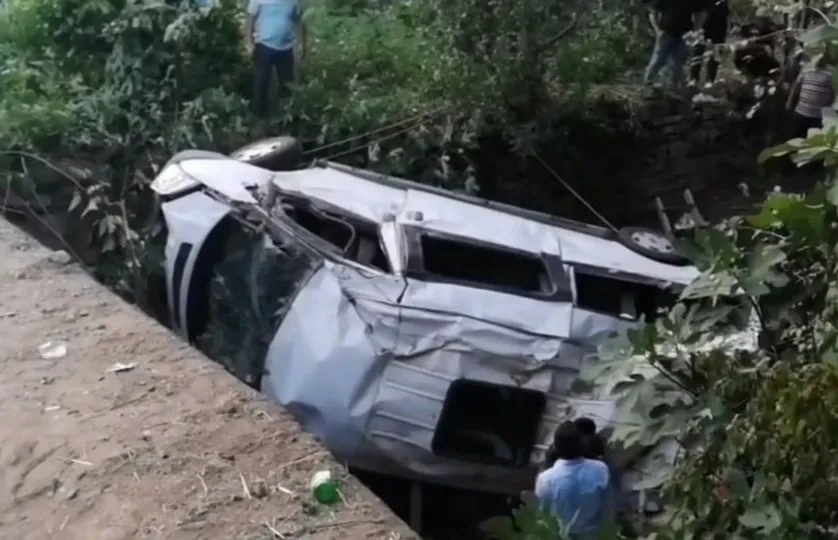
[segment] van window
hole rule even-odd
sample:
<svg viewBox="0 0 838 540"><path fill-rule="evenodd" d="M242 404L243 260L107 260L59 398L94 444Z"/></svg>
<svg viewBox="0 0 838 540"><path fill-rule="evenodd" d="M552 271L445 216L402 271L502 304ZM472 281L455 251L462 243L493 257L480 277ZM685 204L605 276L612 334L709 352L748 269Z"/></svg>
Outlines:
<svg viewBox="0 0 838 540"><path fill-rule="evenodd" d="M604 277L575 267L574 272L574 278L576 290L576 305L581 308L630 320L638 320L643 317L646 321L653 321L659 308L666 307L668 303L674 303L674 297L670 294L655 286L646 284L642 284L613 277Z"/></svg>
<svg viewBox="0 0 838 540"><path fill-rule="evenodd" d="M377 224L359 217L336 211L332 209L326 210L296 201L284 201L285 213L300 226L341 250L345 258L385 272L391 271L388 259L380 244Z"/></svg>
<svg viewBox="0 0 838 540"><path fill-rule="evenodd" d="M422 269L432 275L452 280L469 282L478 285L505 289L527 293L551 294L555 290L545 263L540 257L497 247L485 246L470 242L429 234L421 234L419 239L421 251Z"/></svg>
<svg viewBox="0 0 838 540"><path fill-rule="evenodd" d="M200 350L220 363L236 377L259 390L264 370L267 351L272 339L291 307L297 295L320 266L321 258L298 242L285 238L273 238L258 230L241 226L231 219L214 230L206 246L212 246L211 264L199 265L193 275L187 299L188 333Z"/></svg>

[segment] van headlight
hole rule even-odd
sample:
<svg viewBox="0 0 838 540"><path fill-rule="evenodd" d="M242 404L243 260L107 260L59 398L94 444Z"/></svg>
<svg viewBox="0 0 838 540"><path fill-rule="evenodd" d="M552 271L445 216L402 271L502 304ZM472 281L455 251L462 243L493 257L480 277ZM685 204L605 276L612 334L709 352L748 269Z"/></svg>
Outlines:
<svg viewBox="0 0 838 540"><path fill-rule="evenodd" d="M171 164L163 169L152 182L150 187L156 193L163 196L172 196L195 188L201 185L201 183L185 173L178 164Z"/></svg>

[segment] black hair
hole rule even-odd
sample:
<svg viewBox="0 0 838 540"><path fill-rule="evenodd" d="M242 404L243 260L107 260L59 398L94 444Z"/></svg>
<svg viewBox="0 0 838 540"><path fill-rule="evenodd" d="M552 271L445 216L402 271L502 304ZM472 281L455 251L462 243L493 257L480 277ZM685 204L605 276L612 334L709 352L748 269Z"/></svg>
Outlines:
<svg viewBox="0 0 838 540"><path fill-rule="evenodd" d="M558 459L553 444L551 443L545 452L544 460L539 469L540 472L551 468L555 463Z"/></svg>
<svg viewBox="0 0 838 540"><path fill-rule="evenodd" d="M583 435L583 453L584 457L590 459L601 460L605 458L606 444L602 436L596 434L594 435Z"/></svg>
<svg viewBox="0 0 838 540"><path fill-rule="evenodd" d="M581 434L590 436L591 435L595 435L597 430L595 421L590 418L586 417L580 417L575 420L574 424L576 428Z"/></svg>
<svg viewBox="0 0 838 540"><path fill-rule="evenodd" d="M567 421L561 424L557 429L554 435L554 443L555 455L558 459L571 460L579 459L583 457L584 443L583 437L573 422Z"/></svg>

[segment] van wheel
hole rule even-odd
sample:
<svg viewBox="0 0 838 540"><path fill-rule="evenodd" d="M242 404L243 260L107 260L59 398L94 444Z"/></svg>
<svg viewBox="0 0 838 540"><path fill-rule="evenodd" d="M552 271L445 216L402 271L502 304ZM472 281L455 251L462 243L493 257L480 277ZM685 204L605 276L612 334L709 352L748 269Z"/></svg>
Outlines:
<svg viewBox="0 0 838 540"><path fill-rule="evenodd" d="M658 262L673 265L684 266L690 264L689 259L678 253L670 238L661 231L640 227L625 227L619 230L618 237L621 243L633 251Z"/></svg>
<svg viewBox="0 0 838 540"><path fill-rule="evenodd" d="M273 171L283 171L292 170L298 167L302 160L302 149L298 140L288 136L281 136L259 140L238 149L231 154L231 158Z"/></svg>

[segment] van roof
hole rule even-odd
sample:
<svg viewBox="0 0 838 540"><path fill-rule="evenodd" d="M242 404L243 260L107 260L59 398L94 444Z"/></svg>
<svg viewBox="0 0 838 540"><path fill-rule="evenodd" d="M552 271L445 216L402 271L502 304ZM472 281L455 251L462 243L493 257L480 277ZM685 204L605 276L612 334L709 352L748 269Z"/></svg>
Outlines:
<svg viewBox="0 0 838 540"><path fill-rule="evenodd" d="M426 230L450 234L536 254L547 253L559 256L565 263L600 268L610 273L622 273L666 283L689 284L699 273L695 267L665 264L640 255L622 244L611 230L448 191L405 180L329 162L319 162L309 169L275 173L274 182L279 188L330 204L377 223L382 223L398 216L410 216L412 225Z"/></svg>

